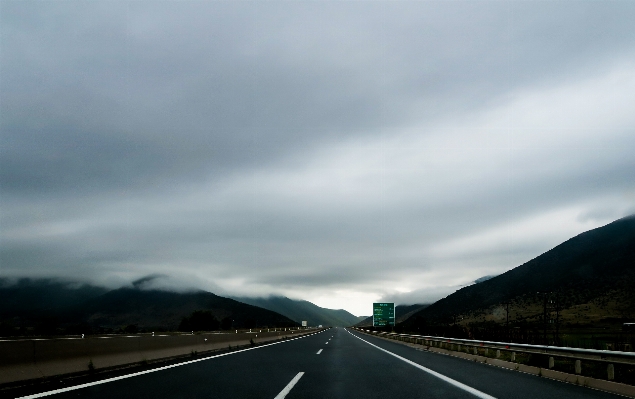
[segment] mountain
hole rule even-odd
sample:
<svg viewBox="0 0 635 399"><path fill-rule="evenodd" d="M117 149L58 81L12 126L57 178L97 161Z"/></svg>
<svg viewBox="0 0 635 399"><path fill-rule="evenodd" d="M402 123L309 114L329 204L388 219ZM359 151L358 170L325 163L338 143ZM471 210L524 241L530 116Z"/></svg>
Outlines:
<svg viewBox="0 0 635 399"><path fill-rule="evenodd" d="M612 321L618 323L635 318L635 229L635 215L620 219L602 227L579 234L537 257L505 273L482 282L465 287L413 315L403 324L406 328L418 318L426 320L447 323L450 319L463 320L464 324L470 322L504 322L506 315L505 303L510 302L510 314L514 321L537 322L542 317L544 304L548 302L550 314L558 306L560 321L570 325L592 324Z"/></svg>
<svg viewBox="0 0 635 399"><path fill-rule="evenodd" d="M288 318L272 311L243 303L208 292L202 291L183 293L155 290L143 290L132 288L119 288L89 301L84 305L87 311L89 324L109 327L113 328L117 326L135 323L146 328L159 327L176 328L182 319L197 310L206 310L211 312L214 317L220 321L225 319L233 321L228 327L241 328L247 328L268 326L275 327L295 326L299 325Z"/></svg>
<svg viewBox="0 0 635 399"><path fill-rule="evenodd" d="M404 321L414 314L430 306L429 304L415 304L413 305L400 305L396 306L396 322L399 323Z"/></svg>
<svg viewBox="0 0 635 399"><path fill-rule="evenodd" d="M226 328L281 327L297 326L299 324L278 313L203 291L181 293L159 290L143 290L138 283L131 288L121 288L113 290L92 286L46 279L22 279L12 285L5 279L0 281L0 329L0 335L73 333L77 331L116 331L126 328L130 331L140 330L176 330L181 322L196 311L205 311L213 317L218 325Z"/></svg>
<svg viewBox="0 0 635 399"><path fill-rule="evenodd" d="M105 288L83 284L61 281L53 279L33 279L23 278L13 282L5 278L0 278L0 317L38 317L48 315L57 315L61 313L66 313L81 303L104 294L109 291Z"/></svg>
<svg viewBox="0 0 635 399"><path fill-rule="evenodd" d="M396 322L399 323L403 322L408 319L412 315L429 306L431 306L427 304L416 304L412 305L399 305L395 306L395 310ZM359 321L355 326L360 327L371 327L373 324L373 316L369 316Z"/></svg>
<svg viewBox="0 0 635 399"><path fill-rule="evenodd" d="M478 278L474 282L474 284L477 284L491 279L497 276L495 275L489 275Z"/></svg>
<svg viewBox="0 0 635 399"><path fill-rule="evenodd" d="M346 311L341 309L337 310L329 309L320 307L308 301L300 300L294 300L281 296L273 296L264 298L231 297L235 300L266 309L279 313L299 323L303 321L307 321L309 326L317 326L315 325L346 327L351 326L357 323L359 318Z"/></svg>

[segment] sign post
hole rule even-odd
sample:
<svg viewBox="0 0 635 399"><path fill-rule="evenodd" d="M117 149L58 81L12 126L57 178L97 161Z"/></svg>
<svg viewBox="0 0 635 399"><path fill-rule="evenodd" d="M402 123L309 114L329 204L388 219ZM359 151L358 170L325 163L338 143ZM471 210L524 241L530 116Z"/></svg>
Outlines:
<svg viewBox="0 0 635 399"><path fill-rule="evenodd" d="M394 303L373 303L373 327L395 326L395 308Z"/></svg>

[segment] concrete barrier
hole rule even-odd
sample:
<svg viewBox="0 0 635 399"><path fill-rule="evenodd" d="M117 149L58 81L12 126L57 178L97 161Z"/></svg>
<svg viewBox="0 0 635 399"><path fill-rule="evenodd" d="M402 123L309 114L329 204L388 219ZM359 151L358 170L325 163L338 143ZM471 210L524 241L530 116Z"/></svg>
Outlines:
<svg viewBox="0 0 635 399"><path fill-rule="evenodd" d="M101 336L73 339L66 338L48 339L10 340L0 341L0 384L80 372L89 371L89 364L96 369L106 368L186 355L196 352L201 352L248 344L253 340L256 344L283 338L289 338L319 331L317 330L303 330L262 332L256 330L251 333L236 333L216 334L212 333L167 335L109 336Z"/></svg>

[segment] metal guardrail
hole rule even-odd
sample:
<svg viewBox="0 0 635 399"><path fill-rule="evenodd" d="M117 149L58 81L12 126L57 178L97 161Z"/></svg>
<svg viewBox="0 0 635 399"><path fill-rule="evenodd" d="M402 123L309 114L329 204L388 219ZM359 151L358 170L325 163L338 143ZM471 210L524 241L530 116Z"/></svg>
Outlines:
<svg viewBox="0 0 635 399"><path fill-rule="evenodd" d="M516 353L539 354L549 357L549 368L554 367L554 357L575 360L575 374L581 374L581 360L587 360L607 364L607 374L608 380L614 380L614 364L635 365L635 352L627 352L608 350L600 350L564 347L523 344L488 341L457 339L453 338L380 332L355 327L356 330L374 335L407 342L446 349L454 351L462 351L462 346L472 350L475 355L480 354L479 347L487 356L490 349L495 350L496 358L500 357L500 350L511 352L511 360L515 361Z"/></svg>

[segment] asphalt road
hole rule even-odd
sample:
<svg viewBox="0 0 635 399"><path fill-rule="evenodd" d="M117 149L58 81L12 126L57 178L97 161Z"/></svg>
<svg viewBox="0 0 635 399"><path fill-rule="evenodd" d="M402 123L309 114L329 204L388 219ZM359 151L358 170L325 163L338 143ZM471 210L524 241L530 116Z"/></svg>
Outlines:
<svg viewBox="0 0 635 399"><path fill-rule="evenodd" d="M500 398L528 399L543 398L571 398L582 399L617 398L618 396L577 386L448 356L410 348L403 345L339 328L334 328L310 336L223 355L129 377L53 394L52 398L199 398L269 398L273 399L330 398L362 399L377 398Z"/></svg>

